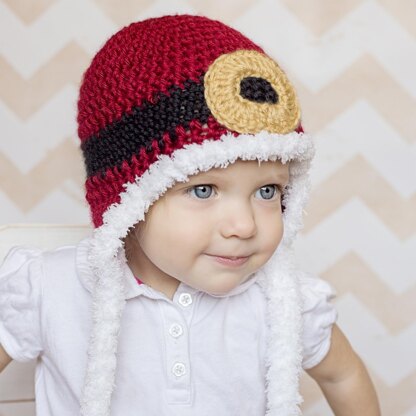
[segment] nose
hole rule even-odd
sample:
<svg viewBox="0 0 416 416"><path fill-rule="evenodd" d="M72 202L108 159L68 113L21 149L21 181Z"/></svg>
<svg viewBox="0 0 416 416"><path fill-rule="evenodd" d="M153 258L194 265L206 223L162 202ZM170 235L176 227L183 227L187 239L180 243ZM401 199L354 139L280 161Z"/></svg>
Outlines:
<svg viewBox="0 0 416 416"><path fill-rule="evenodd" d="M247 239L253 237L257 231L257 226L254 212L250 203L236 203L228 205L226 210L222 210L220 214L221 216L220 229L221 233L224 238L229 238L234 236L243 239Z"/></svg>

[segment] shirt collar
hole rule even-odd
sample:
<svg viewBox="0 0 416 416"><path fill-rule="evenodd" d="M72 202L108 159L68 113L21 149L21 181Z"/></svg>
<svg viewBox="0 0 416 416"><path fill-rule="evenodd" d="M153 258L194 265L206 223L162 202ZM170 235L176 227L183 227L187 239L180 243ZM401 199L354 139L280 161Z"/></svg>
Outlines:
<svg viewBox="0 0 416 416"><path fill-rule="evenodd" d="M76 267L82 284L89 292L93 292L95 278L89 262L88 261L88 251L91 237L86 237L79 242L76 248ZM166 296L145 284L138 284L137 280L126 262L122 260L123 256L119 255L119 259L121 260L122 268L125 280L125 299L127 300L142 295L153 298L163 298ZM258 273L253 273L247 280L225 294L216 295L200 291L182 282L179 285L177 291L189 293L193 295L200 292L216 298L223 298L233 296L241 293L245 291L258 280Z"/></svg>

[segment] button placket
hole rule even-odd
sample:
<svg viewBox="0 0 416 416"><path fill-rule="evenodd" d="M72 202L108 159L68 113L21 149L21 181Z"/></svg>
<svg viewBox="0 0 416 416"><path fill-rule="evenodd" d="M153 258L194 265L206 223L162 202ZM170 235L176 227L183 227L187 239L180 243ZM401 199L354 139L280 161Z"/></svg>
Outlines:
<svg viewBox="0 0 416 416"><path fill-rule="evenodd" d="M166 390L168 402L172 404L183 404L188 403L191 399L191 393L190 366L188 342L188 329L185 317L182 311L182 307L178 307L179 301L179 297L176 302L164 302L162 308L164 316L165 332L166 358L167 392ZM185 304L189 304L189 298L183 297Z"/></svg>

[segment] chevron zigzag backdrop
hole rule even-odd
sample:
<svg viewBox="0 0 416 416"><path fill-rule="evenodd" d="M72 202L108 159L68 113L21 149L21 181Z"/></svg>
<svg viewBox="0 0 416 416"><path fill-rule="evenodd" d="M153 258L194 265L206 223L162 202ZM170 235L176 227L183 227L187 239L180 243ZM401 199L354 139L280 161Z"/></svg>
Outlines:
<svg viewBox="0 0 416 416"><path fill-rule="evenodd" d="M416 24L416 2L412 0L238 0L219 1L183 0L156 1L146 0L0 0L0 120L3 130L0 140L0 205L1 223L54 223L89 224L89 215L83 192L84 174L75 121L77 91L81 76L93 55L107 38L119 28L133 21L169 13L198 13L219 19L245 33L269 52L289 74L298 92L303 111L303 125L316 139L317 153L312 174L313 192L305 217L305 228L297 243L298 259L302 267L329 281L337 291L336 304L339 314L339 325L366 364L379 394L384 416L416 416L416 260ZM33 374L34 363L26 365L11 363L12 385L0 375L0 416L34 415L33 380L26 374ZM317 385L304 373L301 384L305 402L303 407L305 416L332 415Z"/></svg>

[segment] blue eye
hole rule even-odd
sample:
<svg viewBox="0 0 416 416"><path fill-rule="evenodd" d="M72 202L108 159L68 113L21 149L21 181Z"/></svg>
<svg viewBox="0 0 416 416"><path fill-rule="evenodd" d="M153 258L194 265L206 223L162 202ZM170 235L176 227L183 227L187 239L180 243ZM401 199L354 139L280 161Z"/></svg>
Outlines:
<svg viewBox="0 0 416 416"><path fill-rule="evenodd" d="M192 193L194 191L197 198L202 199L206 199L210 197L212 192L212 186L210 185L198 185L188 189L188 193Z"/></svg>
<svg viewBox="0 0 416 416"><path fill-rule="evenodd" d="M213 190L213 185L204 184L202 185L196 185L186 190L187 194L198 199L207 199L211 197ZM258 189L256 193L256 196L259 191L262 199L267 200L271 200L278 194L283 193L279 186L280 185L272 184L270 185L266 185Z"/></svg>
<svg viewBox="0 0 416 416"><path fill-rule="evenodd" d="M259 189L261 196L266 200L272 200L279 190L277 185L267 185L260 188Z"/></svg>

